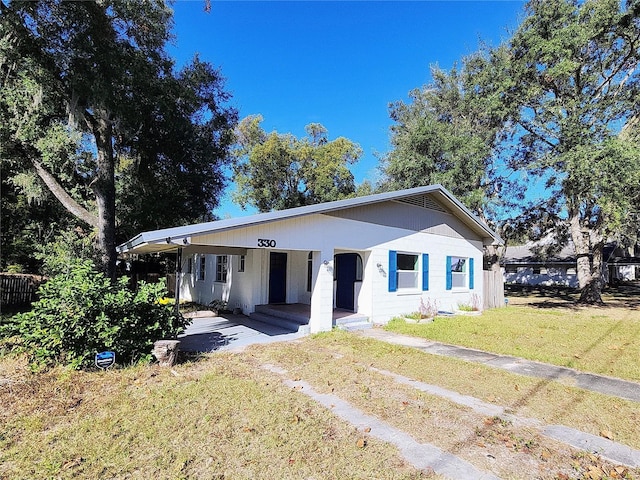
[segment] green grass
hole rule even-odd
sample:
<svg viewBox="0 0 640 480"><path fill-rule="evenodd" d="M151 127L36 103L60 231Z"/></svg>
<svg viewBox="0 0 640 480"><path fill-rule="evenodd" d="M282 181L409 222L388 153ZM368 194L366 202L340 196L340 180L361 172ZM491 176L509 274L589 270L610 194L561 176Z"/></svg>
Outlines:
<svg viewBox="0 0 640 480"><path fill-rule="evenodd" d="M392 446L371 438L364 447L357 444L362 434L301 394L283 386L277 377L252 368L239 356L217 355L198 363L178 366L171 370L144 366L105 372L86 373L57 370L35 376L15 375L18 370L6 357L0 365L0 376L12 379L11 383L0 386L0 478L23 479L43 478L226 479L374 478L405 479L428 478L406 464Z"/></svg>
<svg viewBox="0 0 640 480"><path fill-rule="evenodd" d="M418 324L408 323L398 319L392 321L384 328L390 331L473 348L530 359L573 368L583 371L612 376L635 381L640 381L640 318L640 311L632 308L584 308L558 307L550 309L524 305L489 310L478 316L437 317L433 323Z"/></svg>

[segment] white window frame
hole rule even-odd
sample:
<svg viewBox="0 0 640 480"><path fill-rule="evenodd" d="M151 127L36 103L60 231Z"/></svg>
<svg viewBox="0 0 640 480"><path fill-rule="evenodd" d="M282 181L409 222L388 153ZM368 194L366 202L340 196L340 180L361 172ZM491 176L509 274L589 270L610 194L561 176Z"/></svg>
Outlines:
<svg viewBox="0 0 640 480"><path fill-rule="evenodd" d="M200 281L205 281L206 277L206 255L203 254L198 257L197 270L197 280Z"/></svg>
<svg viewBox="0 0 640 480"><path fill-rule="evenodd" d="M397 282L397 289L399 292L406 291L419 291L421 283L421 256L419 253L409 252L397 252L396 256L397 270L396 268ZM401 261L400 257L415 257L414 264L414 268L410 270L401 268ZM413 276L413 283L411 286L404 283L411 279Z"/></svg>
<svg viewBox="0 0 640 480"><path fill-rule="evenodd" d="M216 255L216 264L215 283L226 283L228 276L228 255Z"/></svg>
<svg viewBox="0 0 640 480"><path fill-rule="evenodd" d="M452 289L469 289L469 257L451 256L451 283ZM460 261L462 261L462 265L460 265Z"/></svg>

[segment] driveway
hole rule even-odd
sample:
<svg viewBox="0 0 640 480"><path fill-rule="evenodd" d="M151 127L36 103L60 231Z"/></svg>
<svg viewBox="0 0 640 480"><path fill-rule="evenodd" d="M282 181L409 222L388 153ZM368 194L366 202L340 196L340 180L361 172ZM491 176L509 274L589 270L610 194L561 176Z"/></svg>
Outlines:
<svg viewBox="0 0 640 480"><path fill-rule="evenodd" d="M192 322L178 338L181 342L179 350L187 352L202 352L225 351L241 349L249 345L259 343L267 343L290 340L299 338L303 335L285 328L253 320L244 315L225 314L221 316L216 316L211 312L194 312L196 313L184 315L192 317Z"/></svg>

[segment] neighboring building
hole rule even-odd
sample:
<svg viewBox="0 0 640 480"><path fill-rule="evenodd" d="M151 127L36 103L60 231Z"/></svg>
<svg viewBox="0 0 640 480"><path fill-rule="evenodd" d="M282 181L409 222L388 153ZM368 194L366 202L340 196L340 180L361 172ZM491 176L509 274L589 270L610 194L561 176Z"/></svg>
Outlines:
<svg viewBox="0 0 640 480"><path fill-rule="evenodd" d="M302 304L310 307L310 332L331 330L334 309L357 313L375 323L384 323L394 316L418 310L421 301L436 302L440 310L454 310L459 304L483 303L483 246L502 242L499 237L440 185L434 185L206 223L142 233L118 248L120 253L180 252L182 269L179 293L182 298L204 304L220 298L230 307L251 315L260 304Z"/></svg>
<svg viewBox="0 0 640 480"><path fill-rule="evenodd" d="M506 285L512 285L516 284L538 286L562 286L573 288L579 288L576 267L576 260L575 249L571 241L560 252L549 255L543 255L540 242L530 242L525 245L507 247L501 262L504 273L504 280ZM603 280L607 283L635 280L639 278L640 257L632 256L633 252L617 247L614 243L605 245L603 255L605 262Z"/></svg>

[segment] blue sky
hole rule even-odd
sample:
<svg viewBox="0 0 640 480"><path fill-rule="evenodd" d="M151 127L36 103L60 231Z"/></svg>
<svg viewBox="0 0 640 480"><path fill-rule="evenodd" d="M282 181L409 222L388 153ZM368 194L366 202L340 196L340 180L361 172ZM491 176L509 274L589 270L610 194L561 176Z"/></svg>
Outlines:
<svg viewBox="0 0 640 480"><path fill-rule="evenodd" d="M365 155L352 168L357 184L366 179L375 181L378 174L376 153L383 154L389 150L389 102L407 99L408 92L430 82L430 66L436 64L446 70L466 55L477 50L481 41L494 45L509 37L521 18L524 1L317 1L227 1L213 0L210 14L203 11L204 0L178 1L173 5L176 38L169 52L179 66L196 55L220 68L226 80L226 87L233 95L232 104L239 110L241 118L251 114L262 114L264 130L304 136L304 126L313 122L324 124L331 139L344 136L361 145ZM244 212L230 202L230 194L236 186L230 185L221 206L215 213L220 217L245 215L254 211Z"/></svg>

